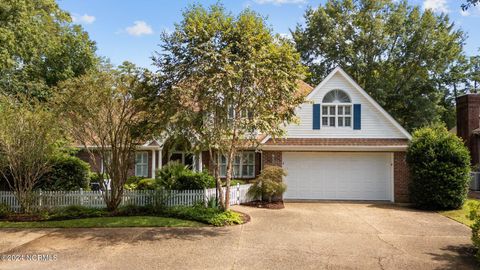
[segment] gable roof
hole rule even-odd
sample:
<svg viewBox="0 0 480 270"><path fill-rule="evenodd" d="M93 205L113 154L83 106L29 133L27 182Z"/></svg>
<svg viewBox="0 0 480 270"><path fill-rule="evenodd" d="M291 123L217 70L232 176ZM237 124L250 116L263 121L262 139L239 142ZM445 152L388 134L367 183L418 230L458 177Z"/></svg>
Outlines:
<svg viewBox="0 0 480 270"><path fill-rule="evenodd" d="M409 139L411 139L410 133L403 128L391 115L387 112L360 86L338 65L319 85L315 87L313 91L307 96L307 100L308 99L312 98L322 87L327 82L337 73L343 76L360 94L366 98L368 102L369 102L390 122L403 134Z"/></svg>
<svg viewBox="0 0 480 270"><path fill-rule="evenodd" d="M409 132L404 129L397 121L376 102L364 89L360 86L339 66L338 66L330 72L321 83L314 88L310 92L306 97L306 100L312 99L328 81L330 81L337 73L347 80L347 82L351 84L354 88L356 90L375 108L397 129L407 138L410 140L412 138ZM268 136L262 140L262 143L265 143L272 137Z"/></svg>

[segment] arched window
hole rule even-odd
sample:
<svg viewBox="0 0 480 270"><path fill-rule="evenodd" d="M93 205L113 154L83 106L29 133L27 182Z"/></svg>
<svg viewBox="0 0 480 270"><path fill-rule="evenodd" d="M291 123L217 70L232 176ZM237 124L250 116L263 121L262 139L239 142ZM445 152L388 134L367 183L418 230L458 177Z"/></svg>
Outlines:
<svg viewBox="0 0 480 270"><path fill-rule="evenodd" d="M341 90L337 89L333 90L332 90L325 95L322 102L325 103L351 103L350 96L349 98L348 94Z"/></svg>
<svg viewBox="0 0 480 270"><path fill-rule="evenodd" d="M327 127L352 127L352 107L351 100L348 94L341 90L337 89L328 92L324 97L322 101L322 126Z"/></svg>

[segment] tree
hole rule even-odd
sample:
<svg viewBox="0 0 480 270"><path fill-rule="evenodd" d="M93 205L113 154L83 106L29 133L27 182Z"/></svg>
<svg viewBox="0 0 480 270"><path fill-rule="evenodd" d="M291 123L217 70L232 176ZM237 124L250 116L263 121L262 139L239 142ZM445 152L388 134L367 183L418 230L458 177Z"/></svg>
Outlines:
<svg viewBox="0 0 480 270"><path fill-rule="evenodd" d="M90 40L88 34L78 25L73 25L69 14L59 8L54 0L37 0L33 1L23 0L3 0L0 4L0 92L6 94L24 93L37 98L44 99L51 95L51 87L56 85L59 81L84 74L96 64L97 60L95 54L96 47L94 42Z"/></svg>
<svg viewBox="0 0 480 270"><path fill-rule="evenodd" d="M326 4L307 11L305 15L306 25L297 27L292 33L297 49L301 53L303 62L309 67L311 74L309 81L316 84L320 82L335 66L340 65L381 105L409 131L433 121L444 120L452 115L453 85L462 83L466 75L458 72L456 77L448 76L453 69L460 69L466 63L463 51L464 33L456 28L445 14L435 15L431 10L421 11L420 7L408 5L407 1L375 0L329 0ZM455 124L450 120L449 125Z"/></svg>
<svg viewBox="0 0 480 270"><path fill-rule="evenodd" d="M480 0L466 0L466 3L465 3L460 6L463 8L461 9L465 11L469 9L470 7L475 6L480 3Z"/></svg>
<svg viewBox="0 0 480 270"><path fill-rule="evenodd" d="M27 103L23 98L21 101L5 96L0 96L0 174L14 193L23 211L28 213L34 210L34 200L33 189L38 182L51 168L51 158L57 154L60 148L59 141L63 138L61 130L59 126L57 117L46 106L31 101Z"/></svg>
<svg viewBox="0 0 480 270"><path fill-rule="evenodd" d="M121 202L125 184L128 176L128 171L132 168L136 147L149 139L151 130L147 124L156 116L155 111L148 108L142 97L142 93L151 85L152 76L148 71L137 68L129 63L125 63L117 71L108 67L96 72L92 72L82 76L60 83L55 100L58 102L58 110L66 121L65 125L73 139L80 143L91 157L94 167L100 168L94 155L99 155L102 163L103 170L100 174L100 182L107 208L111 211L115 210ZM104 179L110 179L110 189L108 189Z"/></svg>
<svg viewBox="0 0 480 270"><path fill-rule="evenodd" d="M227 13L221 5L213 5L208 10L196 4L185 11L183 21L177 24L173 33L162 34L161 52L157 53L153 60L161 75L162 102L170 105L165 115L169 116L170 128L174 134L184 135L198 151L208 150L212 161L219 194L222 194L221 183L218 167L218 159L222 154L227 158L226 175L226 191L220 202L224 209L228 209L230 182L232 177L233 159L240 149L258 146L258 134L267 134L275 137L283 134L282 124L294 120L294 109L303 101L303 97L297 93L297 81L303 77L305 69L300 63L300 56L289 42L273 35L262 17L248 9L243 11L237 16Z"/></svg>
<svg viewBox="0 0 480 270"><path fill-rule="evenodd" d="M473 93L477 93L480 89L480 55L476 55L478 56L474 56L470 57L470 62L469 69L466 73L468 79L466 85L469 92Z"/></svg>

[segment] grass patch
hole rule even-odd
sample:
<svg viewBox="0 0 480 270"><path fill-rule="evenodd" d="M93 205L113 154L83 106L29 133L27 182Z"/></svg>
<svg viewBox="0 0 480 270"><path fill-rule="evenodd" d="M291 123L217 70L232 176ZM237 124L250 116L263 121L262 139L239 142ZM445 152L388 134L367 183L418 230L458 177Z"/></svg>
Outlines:
<svg viewBox="0 0 480 270"><path fill-rule="evenodd" d="M109 227L196 227L205 226L205 225L195 221L185 220L175 218L151 216L129 216L127 217L101 217L85 218L65 220L51 221L23 222L12 222L4 221L0 222L0 228L89 228L98 227L102 228Z"/></svg>
<svg viewBox="0 0 480 270"><path fill-rule="evenodd" d="M464 204L461 209L445 211L440 211L439 213L444 216L448 217L456 221L466 225L470 227L473 225L474 221L469 218L470 212L471 210L476 208L480 203L480 200L468 199Z"/></svg>

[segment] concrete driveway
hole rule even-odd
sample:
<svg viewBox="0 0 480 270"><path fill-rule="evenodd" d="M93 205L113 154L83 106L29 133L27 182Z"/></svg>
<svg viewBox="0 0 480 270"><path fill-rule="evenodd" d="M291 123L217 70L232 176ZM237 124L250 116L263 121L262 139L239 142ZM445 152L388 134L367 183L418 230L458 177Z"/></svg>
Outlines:
<svg viewBox="0 0 480 270"><path fill-rule="evenodd" d="M0 230L0 251L2 255L17 254L29 254L56 255L56 261L38 262L0 262L0 269L476 269L476 265L472 253L469 228L435 213L417 211L392 205L349 203L289 203L284 210L269 210L240 207L234 209L251 214L252 220L249 224L224 228L152 228L27 230L9 229Z"/></svg>

